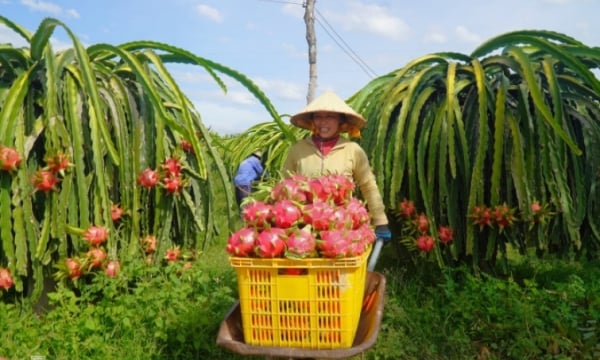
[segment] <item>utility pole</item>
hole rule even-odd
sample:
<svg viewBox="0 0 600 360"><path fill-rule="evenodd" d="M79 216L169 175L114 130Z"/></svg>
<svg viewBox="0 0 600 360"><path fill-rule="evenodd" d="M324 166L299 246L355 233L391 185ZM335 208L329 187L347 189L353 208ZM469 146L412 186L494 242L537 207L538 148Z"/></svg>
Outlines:
<svg viewBox="0 0 600 360"><path fill-rule="evenodd" d="M307 104L312 101L317 84L317 63L316 36L314 28L314 8L316 0L306 0L303 5L305 8L304 18L306 26L306 39L308 44L309 76L307 99Z"/></svg>

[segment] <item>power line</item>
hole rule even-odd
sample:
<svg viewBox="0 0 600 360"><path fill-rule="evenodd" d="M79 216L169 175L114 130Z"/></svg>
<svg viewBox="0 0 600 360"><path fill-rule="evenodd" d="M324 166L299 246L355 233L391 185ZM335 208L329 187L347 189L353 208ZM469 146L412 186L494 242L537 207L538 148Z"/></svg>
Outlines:
<svg viewBox="0 0 600 360"><path fill-rule="evenodd" d="M352 60L360 66L367 75L373 78L377 77L376 72L353 50L335 30L329 23L321 13L315 8L317 15L322 19L341 42L344 46L340 44L323 25L319 19L316 19L318 23L322 26L325 31L332 39Z"/></svg>
<svg viewBox="0 0 600 360"><path fill-rule="evenodd" d="M372 78L374 78L378 76L376 72L353 50L335 30L331 25L319 11L315 8L316 14L318 15L318 19L316 16L315 18L319 24L327 34L365 73ZM282 3L295 5L299 5L303 7L307 7L305 1L300 2L289 0L261 0L261 1L277 3ZM323 25L323 21L327 26L327 27ZM334 37L332 33L336 35Z"/></svg>

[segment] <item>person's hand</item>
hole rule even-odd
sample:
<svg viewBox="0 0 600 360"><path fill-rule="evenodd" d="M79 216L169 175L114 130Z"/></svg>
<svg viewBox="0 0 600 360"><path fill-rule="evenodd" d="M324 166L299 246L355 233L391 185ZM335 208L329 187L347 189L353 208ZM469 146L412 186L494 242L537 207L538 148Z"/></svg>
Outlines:
<svg viewBox="0 0 600 360"><path fill-rule="evenodd" d="M384 240L384 244L391 240L392 235L387 225L379 225L375 227L375 232L376 238L378 238Z"/></svg>

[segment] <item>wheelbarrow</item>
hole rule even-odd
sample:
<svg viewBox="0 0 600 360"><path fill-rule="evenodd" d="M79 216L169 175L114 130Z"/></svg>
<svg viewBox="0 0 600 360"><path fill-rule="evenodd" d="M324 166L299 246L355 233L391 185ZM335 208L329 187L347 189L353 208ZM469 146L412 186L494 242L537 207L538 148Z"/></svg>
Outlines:
<svg viewBox="0 0 600 360"><path fill-rule="evenodd" d="M348 348L326 349L295 348L252 345L245 343L243 330L241 309L239 301L234 304L225 316L220 326L216 342L219 346L241 355L263 356L267 359L283 358L288 359L345 359L362 354L372 347L376 342L380 328L383 314L386 280L383 275L373 270L383 241L378 239L373 250L367 269L361 312L352 346Z"/></svg>

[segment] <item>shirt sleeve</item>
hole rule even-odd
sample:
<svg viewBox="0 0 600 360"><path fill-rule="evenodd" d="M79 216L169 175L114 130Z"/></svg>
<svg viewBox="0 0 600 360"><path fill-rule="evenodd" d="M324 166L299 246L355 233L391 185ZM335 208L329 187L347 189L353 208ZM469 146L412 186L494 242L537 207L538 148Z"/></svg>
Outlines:
<svg viewBox="0 0 600 360"><path fill-rule="evenodd" d="M353 176L365 201L372 220L373 225L385 225L389 223L385 212L385 209L382 198L377 185L375 177L369 163L367 155L361 147L357 145L354 154L355 168Z"/></svg>

